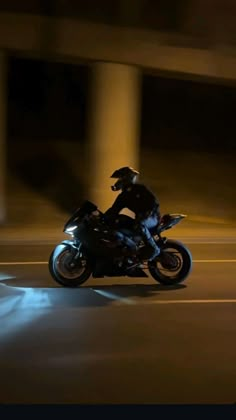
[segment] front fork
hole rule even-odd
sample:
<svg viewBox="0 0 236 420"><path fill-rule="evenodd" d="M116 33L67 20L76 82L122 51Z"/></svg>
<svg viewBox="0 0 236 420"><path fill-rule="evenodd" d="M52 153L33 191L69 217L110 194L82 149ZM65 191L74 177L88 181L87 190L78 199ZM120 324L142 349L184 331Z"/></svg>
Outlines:
<svg viewBox="0 0 236 420"><path fill-rule="evenodd" d="M82 242L71 240L65 240L61 243L68 245L70 245L73 250L72 257L70 264L69 264L71 268L74 268L76 266L76 262L79 257L80 257L82 244L80 243Z"/></svg>
<svg viewBox="0 0 236 420"><path fill-rule="evenodd" d="M164 245L166 243L167 239L166 237L162 237L160 234L156 234L154 237L154 239L156 243L160 248L161 252L162 250L162 245Z"/></svg>

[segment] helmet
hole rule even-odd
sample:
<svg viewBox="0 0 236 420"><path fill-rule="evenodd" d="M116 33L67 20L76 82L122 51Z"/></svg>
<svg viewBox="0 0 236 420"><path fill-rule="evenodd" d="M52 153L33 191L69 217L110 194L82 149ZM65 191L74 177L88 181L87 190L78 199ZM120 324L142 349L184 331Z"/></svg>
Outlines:
<svg viewBox="0 0 236 420"><path fill-rule="evenodd" d="M135 183L136 178L139 174L140 173L131 167L123 167L114 171L112 175L111 174L111 178L115 178L119 180L110 188L114 191L117 191L122 189L127 186L133 183Z"/></svg>

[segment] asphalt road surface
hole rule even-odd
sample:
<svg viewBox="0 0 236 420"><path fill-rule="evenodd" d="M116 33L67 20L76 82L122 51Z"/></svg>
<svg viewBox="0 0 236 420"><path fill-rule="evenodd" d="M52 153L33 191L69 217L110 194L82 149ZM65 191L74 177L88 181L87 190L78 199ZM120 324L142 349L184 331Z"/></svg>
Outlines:
<svg viewBox="0 0 236 420"><path fill-rule="evenodd" d="M28 403L125 404L181 404L192 403L231 404L236 402L236 243L192 243L188 244L193 256L193 269L188 279L181 285L174 287L163 287L151 278L116 278L90 279L79 289L66 289L56 284L50 276L47 263L53 245L29 246L0 246L0 315L1 319L0 340L0 403Z"/></svg>

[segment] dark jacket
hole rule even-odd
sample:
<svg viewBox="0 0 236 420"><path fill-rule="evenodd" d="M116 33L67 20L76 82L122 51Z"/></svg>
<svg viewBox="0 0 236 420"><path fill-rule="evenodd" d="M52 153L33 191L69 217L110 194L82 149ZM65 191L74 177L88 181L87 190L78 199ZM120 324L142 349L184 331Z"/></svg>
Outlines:
<svg viewBox="0 0 236 420"><path fill-rule="evenodd" d="M122 209L127 208L135 214L136 219L141 220L145 219L151 215L155 212L159 217L159 202L155 196L146 186L142 184L137 183L131 185L122 191L117 197L115 201L112 206L105 212L105 216L111 220L115 218Z"/></svg>

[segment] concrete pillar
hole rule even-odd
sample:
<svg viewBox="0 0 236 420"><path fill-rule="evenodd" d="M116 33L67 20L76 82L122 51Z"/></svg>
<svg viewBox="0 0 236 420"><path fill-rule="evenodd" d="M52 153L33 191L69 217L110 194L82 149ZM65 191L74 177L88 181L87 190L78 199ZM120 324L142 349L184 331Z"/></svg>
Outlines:
<svg viewBox="0 0 236 420"><path fill-rule="evenodd" d="M89 127L88 162L86 173L88 177L88 198L96 204L103 211L111 205L117 194L111 191L111 186L114 180L109 177L115 169L124 166L131 166L137 169L139 165L139 137L140 115L140 99L141 81L139 69L135 67L121 64L103 62L99 62L92 65L92 74L90 96L90 103L88 123Z"/></svg>
<svg viewBox="0 0 236 420"><path fill-rule="evenodd" d="M4 53L0 51L0 223L4 223L6 216L6 190L5 183L6 175L5 177L6 167L6 152L5 148L6 134L6 105L7 97L6 93L7 85L6 87L7 82L6 77L6 58Z"/></svg>

